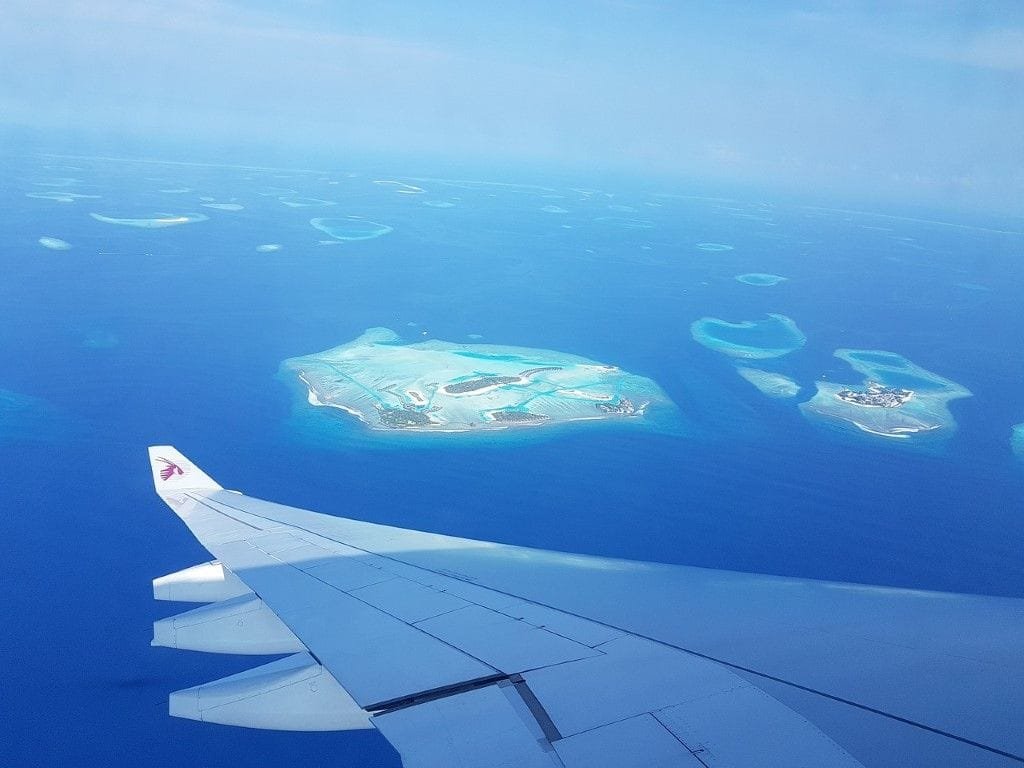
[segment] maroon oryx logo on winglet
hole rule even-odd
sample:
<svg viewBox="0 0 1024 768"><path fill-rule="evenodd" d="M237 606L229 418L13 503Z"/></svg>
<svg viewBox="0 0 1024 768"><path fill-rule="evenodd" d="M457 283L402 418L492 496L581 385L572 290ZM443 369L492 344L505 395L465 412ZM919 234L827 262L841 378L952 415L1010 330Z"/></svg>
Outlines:
<svg viewBox="0 0 1024 768"><path fill-rule="evenodd" d="M167 481L176 474L181 475L185 474L182 468L175 463L163 457L157 457L157 461L164 463L164 467L160 469L160 476L163 481Z"/></svg>

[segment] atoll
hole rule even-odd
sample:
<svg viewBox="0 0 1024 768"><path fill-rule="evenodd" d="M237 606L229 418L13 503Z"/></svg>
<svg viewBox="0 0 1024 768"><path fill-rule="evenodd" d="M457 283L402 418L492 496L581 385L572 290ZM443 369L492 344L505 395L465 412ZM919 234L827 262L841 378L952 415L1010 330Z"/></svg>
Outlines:
<svg viewBox="0 0 1024 768"><path fill-rule="evenodd" d="M709 348L735 358L746 359L763 359L781 357L803 346L807 338L790 318L779 314L769 314L765 320L732 322L710 317L701 318L691 325L691 334L695 341Z"/></svg>
<svg viewBox="0 0 1024 768"><path fill-rule="evenodd" d="M312 226L339 241L355 241L372 239L392 232L392 227L357 217L350 216L339 218L316 218L309 220Z"/></svg>

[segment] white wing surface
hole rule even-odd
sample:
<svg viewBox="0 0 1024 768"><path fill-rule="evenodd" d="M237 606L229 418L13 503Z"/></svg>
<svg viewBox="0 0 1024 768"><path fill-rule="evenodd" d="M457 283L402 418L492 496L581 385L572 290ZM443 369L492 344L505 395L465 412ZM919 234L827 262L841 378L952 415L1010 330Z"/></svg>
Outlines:
<svg viewBox="0 0 1024 768"><path fill-rule="evenodd" d="M154 580L156 598L210 603L154 624L154 645L231 653L292 654L241 674L171 694L170 714L209 722L287 730L377 729L397 748L408 768L704 766L708 768L823 768L829 766L1007 766L1024 764L1024 601L900 590L568 555L389 527L287 507L224 490L172 447L149 448L157 491L216 560Z"/></svg>

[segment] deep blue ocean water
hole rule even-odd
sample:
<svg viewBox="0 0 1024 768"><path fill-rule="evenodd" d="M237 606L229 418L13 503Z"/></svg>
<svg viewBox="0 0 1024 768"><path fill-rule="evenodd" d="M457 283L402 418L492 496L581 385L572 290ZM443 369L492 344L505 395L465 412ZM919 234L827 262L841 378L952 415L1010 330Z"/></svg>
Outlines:
<svg viewBox="0 0 1024 768"><path fill-rule="evenodd" d="M0 737L6 765L236 765L241 764L398 765L394 752L374 734L279 734L195 724L166 716L167 692L238 672L263 661L149 648L151 621L187 608L152 601L150 579L209 558L152 490L145 446L172 443L226 486L288 504L379 522L552 549L779 574L1001 595L1024 595L1024 465L1010 450L1011 425L1024 421L1024 225L963 214L824 208L761 196L708 197L699 183L587 179L509 169L453 181L441 165L423 179L341 162L314 172L48 156L37 152L3 157L0 328L0 514L5 542ZM384 439L303 403L276 371L281 360L346 343L371 326L388 326L410 341L433 339L555 349L613 364L658 382L680 409L673 429L589 425L481 438ZM812 425L798 409L820 377L856 385L860 378L832 353L838 348L889 350L970 389L974 396L951 403L959 429L943 444L908 445ZM789 375L805 387L796 400L770 400L737 375L733 361L692 341L689 324L705 315L732 321L762 319L767 312L788 315L808 337L804 348L757 366ZM310 218L359 216L394 228L379 238L328 245ZM207 220L152 231L98 222L90 212L118 218L203 212ZM733 278L752 271L790 278L772 287L749 286ZM26 195L67 191L99 197L66 202ZM289 207L280 197L335 201L333 206ZM202 197L244 205L238 212L202 207ZM61 238L71 249L47 250L39 237ZM405 195L389 179L425 190ZM709 242L734 246L717 252L696 247Z"/></svg>

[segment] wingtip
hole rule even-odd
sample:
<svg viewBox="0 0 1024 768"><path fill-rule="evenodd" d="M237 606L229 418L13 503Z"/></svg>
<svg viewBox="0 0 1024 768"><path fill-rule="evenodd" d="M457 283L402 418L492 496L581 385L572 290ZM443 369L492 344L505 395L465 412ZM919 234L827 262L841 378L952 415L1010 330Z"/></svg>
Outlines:
<svg viewBox="0 0 1024 768"><path fill-rule="evenodd" d="M173 446L167 445L155 445L148 448L154 486L159 494L169 491L175 491L187 489L220 490L221 486Z"/></svg>

